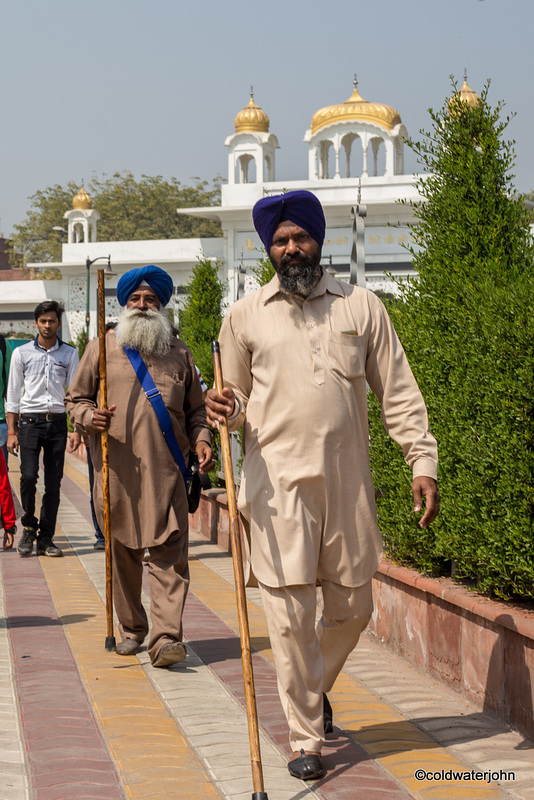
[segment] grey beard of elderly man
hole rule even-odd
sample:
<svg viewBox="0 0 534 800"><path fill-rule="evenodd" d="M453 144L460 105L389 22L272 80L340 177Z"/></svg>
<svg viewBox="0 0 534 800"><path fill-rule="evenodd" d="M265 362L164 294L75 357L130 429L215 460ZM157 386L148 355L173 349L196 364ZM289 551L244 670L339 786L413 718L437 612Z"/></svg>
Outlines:
<svg viewBox="0 0 534 800"><path fill-rule="evenodd" d="M157 356L164 356L169 353L173 336L171 322L165 308L157 310L150 309L145 311L125 308L121 313L116 329L117 340L120 346L135 349L144 357Z"/></svg>

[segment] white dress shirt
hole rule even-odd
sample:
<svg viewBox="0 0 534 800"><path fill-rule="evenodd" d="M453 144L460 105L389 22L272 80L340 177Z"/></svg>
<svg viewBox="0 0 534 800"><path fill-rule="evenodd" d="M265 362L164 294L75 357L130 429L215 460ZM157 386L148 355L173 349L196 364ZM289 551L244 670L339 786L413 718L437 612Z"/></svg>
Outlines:
<svg viewBox="0 0 534 800"><path fill-rule="evenodd" d="M79 364L77 349L58 338L54 345L48 350L40 346L37 338L19 347L12 352L5 409L7 413L23 414L40 413L65 413L64 399L66 389L71 382Z"/></svg>

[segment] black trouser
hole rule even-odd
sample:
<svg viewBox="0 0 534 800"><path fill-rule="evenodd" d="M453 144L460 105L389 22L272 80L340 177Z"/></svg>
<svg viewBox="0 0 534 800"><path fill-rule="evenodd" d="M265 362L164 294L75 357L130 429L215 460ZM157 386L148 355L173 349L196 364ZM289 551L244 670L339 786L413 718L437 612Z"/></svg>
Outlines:
<svg viewBox="0 0 534 800"><path fill-rule="evenodd" d="M51 415L49 421L45 417L22 415L19 421L19 441L21 478L20 482L21 502L24 512L21 519L23 526L39 528L39 538L53 539L60 499L60 486L63 472L67 433L67 423L65 414ZM44 488L39 523L35 515L35 503L36 485L38 477L40 451L43 450L44 476Z"/></svg>
<svg viewBox="0 0 534 800"><path fill-rule="evenodd" d="M93 525L94 526L95 536L97 541L106 541L100 527L96 515L94 503L94 472L90 450L90 446L86 445L86 450L88 473L90 493L90 507Z"/></svg>

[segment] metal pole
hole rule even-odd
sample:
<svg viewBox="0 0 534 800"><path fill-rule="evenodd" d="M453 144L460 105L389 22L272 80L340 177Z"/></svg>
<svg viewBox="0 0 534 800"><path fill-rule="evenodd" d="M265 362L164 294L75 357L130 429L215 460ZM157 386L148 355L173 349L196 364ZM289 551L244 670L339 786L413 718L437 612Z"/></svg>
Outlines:
<svg viewBox="0 0 534 800"><path fill-rule="evenodd" d="M350 283L365 288L366 284L365 275L365 219L367 211L366 205L361 204L361 178L360 181L357 205L352 207L352 219L353 223L352 236L352 245L350 263Z"/></svg>

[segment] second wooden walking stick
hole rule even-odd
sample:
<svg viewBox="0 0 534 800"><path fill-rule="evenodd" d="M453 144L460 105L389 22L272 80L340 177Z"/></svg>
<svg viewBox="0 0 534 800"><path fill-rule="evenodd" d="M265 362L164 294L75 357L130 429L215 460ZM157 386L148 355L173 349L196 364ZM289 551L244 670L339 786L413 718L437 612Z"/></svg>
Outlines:
<svg viewBox="0 0 534 800"><path fill-rule="evenodd" d="M109 461L108 430L101 432L103 505L105 550L106 574L106 607L107 633L105 641L105 650L112 652L116 650L116 641L114 636L113 619L112 570L112 561L109 481ZM107 379L105 329L105 307L104 270L98 270L98 319L99 353L100 397L100 408L107 409Z"/></svg>
<svg viewBox="0 0 534 800"><path fill-rule="evenodd" d="M242 555L241 536L237 508L228 426L226 418L219 426L228 505L230 537L235 581L245 694L245 701L248 723L251 758L251 764L254 792L251 800L268 800L267 795L264 791L256 702L251 652ZM220 395L224 386L221 365L219 342L212 342L215 388Z"/></svg>

